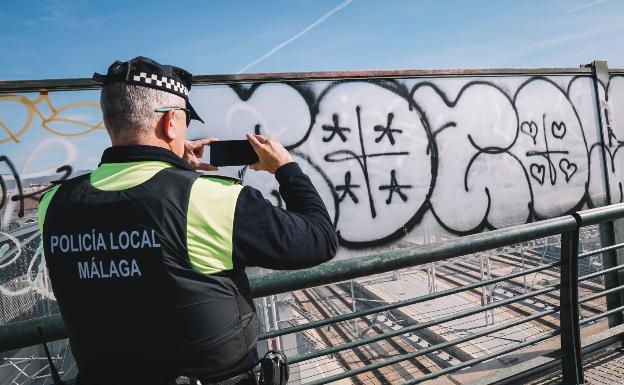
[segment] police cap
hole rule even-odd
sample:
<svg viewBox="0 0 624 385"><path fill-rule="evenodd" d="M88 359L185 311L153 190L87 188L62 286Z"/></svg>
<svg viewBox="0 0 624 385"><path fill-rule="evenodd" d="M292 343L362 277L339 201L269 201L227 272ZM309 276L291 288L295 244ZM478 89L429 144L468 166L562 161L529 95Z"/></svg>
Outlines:
<svg viewBox="0 0 624 385"><path fill-rule="evenodd" d="M108 84L118 82L124 82L132 84L154 88L163 91L175 94L185 99L187 107L190 111L190 119L198 120L204 123L191 104L188 97L192 82L192 74L181 68L169 65L162 65L155 61L146 57L139 56L127 61L116 61L109 67L106 76L95 72L92 79L103 84Z"/></svg>

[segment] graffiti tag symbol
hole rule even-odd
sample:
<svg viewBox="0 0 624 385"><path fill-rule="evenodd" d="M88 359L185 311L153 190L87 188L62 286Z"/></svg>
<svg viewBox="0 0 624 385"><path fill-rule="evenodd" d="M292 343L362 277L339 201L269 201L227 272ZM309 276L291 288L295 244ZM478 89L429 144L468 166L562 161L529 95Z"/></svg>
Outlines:
<svg viewBox="0 0 624 385"><path fill-rule="evenodd" d="M336 191L343 191L342 195L338 199L339 202L342 202L345 198L348 195L354 203L358 203L358 197L354 194L353 189L362 187L358 183L358 185L351 184L351 172L347 171L345 175L345 185L337 185L335 188Z"/></svg>
<svg viewBox="0 0 624 385"><path fill-rule="evenodd" d="M336 135L345 143L347 139L343 132L351 132L350 128L346 127L339 127L339 114L333 114L332 118L333 122L333 126L331 125L323 125L322 128L324 131L328 131L331 133L328 137L324 137L321 139L325 142L331 142Z"/></svg>
<svg viewBox="0 0 624 385"><path fill-rule="evenodd" d="M32 100L22 95L0 95L0 102L16 102L24 106L27 111L26 121L21 128L12 130L8 127L0 119L0 131L4 131L8 136L0 139L0 143L11 141L17 143L21 143L20 138L32 125L36 117L41 118L41 127L55 135L64 136L77 136L86 134L97 129L103 129L104 125L102 120L94 124L74 119L63 114L76 108L92 107L100 111L100 104L92 101L84 101L71 103L61 107L55 107L52 101L49 97L47 91L41 91L38 97ZM81 132L73 133L63 132L53 126L54 123L62 123L84 128ZM43 115L46 109L52 113L48 116ZM43 104L46 108L40 108L38 104Z"/></svg>
<svg viewBox="0 0 624 385"><path fill-rule="evenodd" d="M541 185L543 185L545 176L545 166L534 163L530 165L530 172L533 178L538 181Z"/></svg>
<svg viewBox="0 0 624 385"><path fill-rule="evenodd" d="M568 159L564 158L562 159L561 159L559 163L559 167L564 174L565 176L566 182L568 182L577 170L577 168L576 164L571 162Z"/></svg>
<svg viewBox="0 0 624 385"><path fill-rule="evenodd" d="M389 185L383 185L379 187L379 191L389 190L389 195L386 201L386 204L390 204L392 201L393 193L397 193L404 202L406 202L408 198L400 189L410 189L413 187L410 185L400 185L397 180L396 175L396 170L391 170L391 180Z"/></svg>
<svg viewBox="0 0 624 385"><path fill-rule="evenodd" d="M553 137L554 137L558 139L563 139L563 138L566 134L567 129L564 121L558 123L553 121L551 127Z"/></svg>
<svg viewBox="0 0 624 385"><path fill-rule="evenodd" d="M350 150L339 150L329 153L324 156L325 161L330 162L340 162L353 160L357 161L363 174L368 195L369 205L372 218L375 218L377 214L370 185L370 180L367 159L375 157L392 157L409 155L408 151L396 152L367 153L364 144L364 137L362 132L361 113L361 107L356 105L356 112L359 140L361 153L357 154ZM347 177L345 174L345 186L347 183ZM331 140L331 136L330 136L327 141ZM338 117L336 113L333 117ZM350 181L350 173L349 175L349 183ZM341 135L336 132L336 135ZM337 125L337 118L335 122Z"/></svg>
<svg viewBox="0 0 624 385"><path fill-rule="evenodd" d="M538 134L538 128L537 124L533 121L530 122L526 121L522 123L520 128L522 132L529 136L533 139L534 145L538 144L537 143L536 139Z"/></svg>
<svg viewBox="0 0 624 385"><path fill-rule="evenodd" d="M394 113L388 113L386 126L378 125L375 126L374 129L375 132L382 132L380 136L375 139L375 142L378 143L386 136L387 136L392 146L395 144L395 139L393 133L403 133L402 129L397 129L391 128L392 121L394 117Z"/></svg>
<svg viewBox="0 0 624 385"><path fill-rule="evenodd" d="M4 156L0 156L0 163L4 161L11 171L18 192L18 196L23 196L23 190L21 180L19 175L15 167L11 161L8 157L3 155ZM7 197L7 187L5 182L2 176L0 174L0 187L2 190L2 195L0 201L0 208L4 207ZM23 218L24 216L24 204L23 199L19 199L19 206L18 217Z"/></svg>
<svg viewBox="0 0 624 385"><path fill-rule="evenodd" d="M271 195L275 198L277 203L276 206L280 208L283 208L283 202L282 198L278 190L273 189L271 192Z"/></svg>
<svg viewBox="0 0 624 385"><path fill-rule="evenodd" d="M551 184L555 185L557 178L557 171L554 163L552 159L552 155L566 155L570 152L566 150L551 150L548 141L548 136L546 133L546 118L544 113L543 118L543 130L545 149L541 151L527 151L526 154L527 157L537 156L542 157L547 161L549 176ZM542 168L535 168L533 163L531 166L531 174L540 184L544 184L544 179L542 176ZM557 137L555 132L559 135L565 135L565 124L562 122L555 125L555 122L551 125L553 136ZM571 177L573 173L568 175ZM569 182L568 178L565 182ZM555 130L555 126L558 128Z"/></svg>

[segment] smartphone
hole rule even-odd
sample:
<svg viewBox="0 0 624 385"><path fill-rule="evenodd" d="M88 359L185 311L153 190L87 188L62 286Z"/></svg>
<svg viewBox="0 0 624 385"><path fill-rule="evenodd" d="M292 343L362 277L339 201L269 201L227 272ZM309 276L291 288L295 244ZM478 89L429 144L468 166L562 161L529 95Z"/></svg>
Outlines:
<svg viewBox="0 0 624 385"><path fill-rule="evenodd" d="M259 158L248 140L225 140L221 141L217 141L210 144L210 164L216 166L232 166L249 165L258 162Z"/></svg>

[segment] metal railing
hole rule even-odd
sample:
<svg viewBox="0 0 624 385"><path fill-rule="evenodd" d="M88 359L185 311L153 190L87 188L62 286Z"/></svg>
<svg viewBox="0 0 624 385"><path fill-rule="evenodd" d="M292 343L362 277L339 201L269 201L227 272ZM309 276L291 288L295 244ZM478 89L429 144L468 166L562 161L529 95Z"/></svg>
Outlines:
<svg viewBox="0 0 624 385"><path fill-rule="evenodd" d="M581 326L623 312L623 303L613 305L604 312L579 320L579 306L601 297L621 292L624 288L624 282L596 293L579 298L579 283L601 276L618 273L624 266L608 266L602 270L579 276L578 269L580 259L611 252L624 247L624 243L615 244L579 254L579 232L582 227L613 221L624 217L624 203L588 210L548 220L467 236L443 242L396 250L358 258L334 261L310 269L287 272L275 272L250 279L253 297L261 297L320 286L430 263L518 244L550 236L561 236L561 256L560 260L489 279L405 300L374 306L370 308L265 332L259 338L264 340L306 331L453 295L555 268L559 268L559 283L497 301L373 336L366 336L291 357L290 362L295 364L418 331L539 296L559 291L557 306L492 326L468 335L417 349L340 373L316 379L305 384L319 385L358 375L439 351L558 313L560 322L559 328L513 345L409 380L407 384L421 383L501 356L559 335L561 344L552 358L561 363L564 384L583 384L582 352L580 330ZM65 338L66 333L60 316L52 316L0 326L0 351L7 351L40 343L36 327L41 327L47 338L53 340Z"/></svg>

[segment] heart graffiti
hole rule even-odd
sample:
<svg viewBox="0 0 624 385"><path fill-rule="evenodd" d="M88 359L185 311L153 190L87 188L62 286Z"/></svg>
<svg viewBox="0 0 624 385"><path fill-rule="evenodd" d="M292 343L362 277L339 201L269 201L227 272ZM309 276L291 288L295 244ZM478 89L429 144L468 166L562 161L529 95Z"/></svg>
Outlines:
<svg viewBox="0 0 624 385"><path fill-rule="evenodd" d="M537 124L533 121L527 122L529 121L525 121L524 123L523 121L520 128L523 133L531 137L532 137L534 144L537 144L536 137L537 139L538 132L538 128Z"/></svg>
<svg viewBox="0 0 624 385"><path fill-rule="evenodd" d="M558 123L553 121L551 127L553 137L557 138L558 139L563 139L563 138L566 134L567 129L565 123L562 121Z"/></svg>
<svg viewBox="0 0 624 385"><path fill-rule="evenodd" d="M545 171L545 166L533 163L530 167L530 172L533 178L537 181L538 181L540 185L544 185Z"/></svg>
<svg viewBox="0 0 624 385"><path fill-rule="evenodd" d="M566 182L569 182L572 177L577 170L577 168L576 164L571 162L567 159L566 158L562 158L559 163L559 167L564 174L565 174Z"/></svg>

